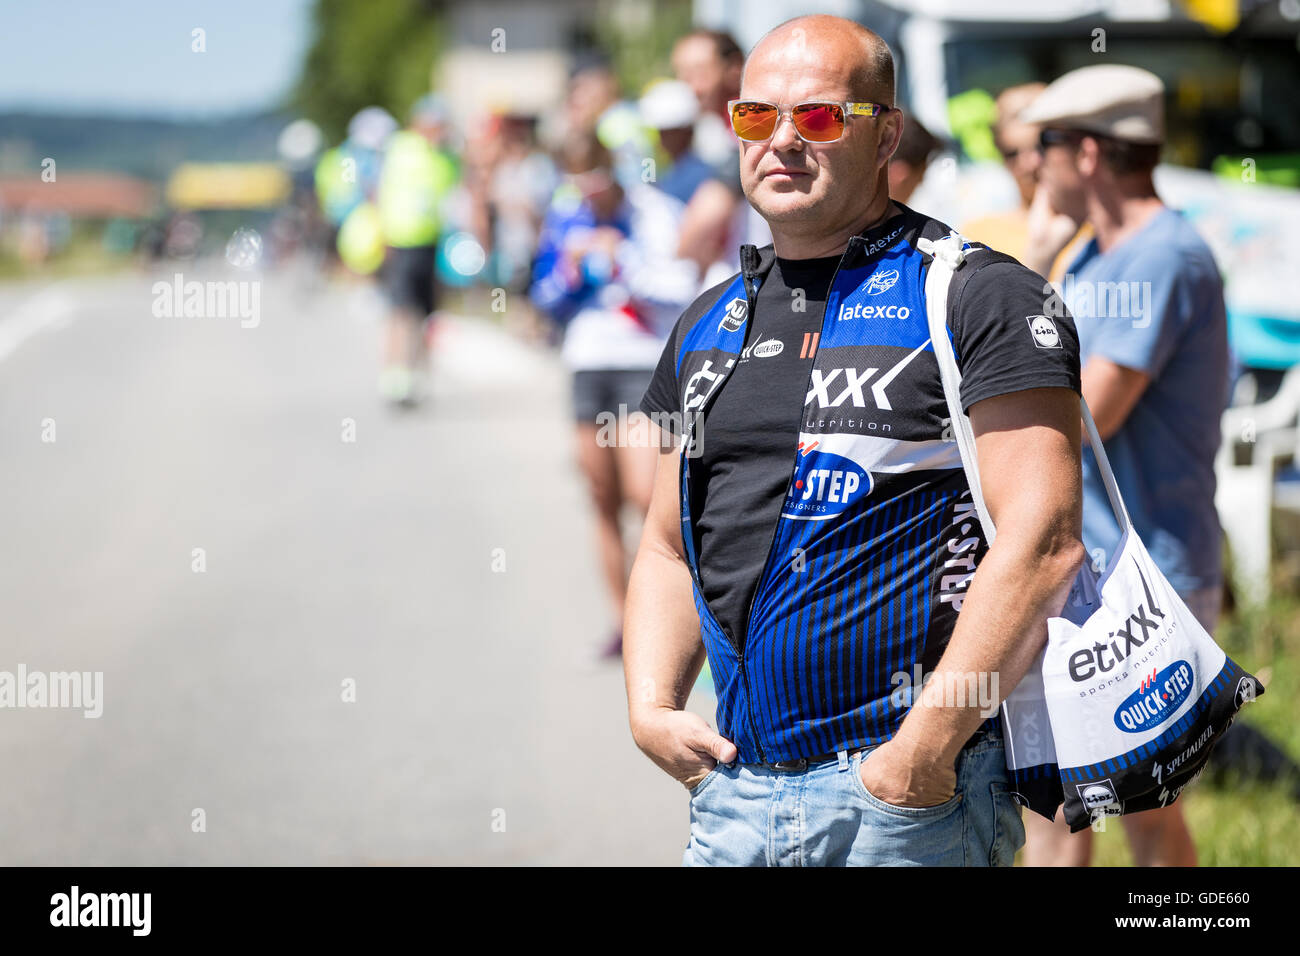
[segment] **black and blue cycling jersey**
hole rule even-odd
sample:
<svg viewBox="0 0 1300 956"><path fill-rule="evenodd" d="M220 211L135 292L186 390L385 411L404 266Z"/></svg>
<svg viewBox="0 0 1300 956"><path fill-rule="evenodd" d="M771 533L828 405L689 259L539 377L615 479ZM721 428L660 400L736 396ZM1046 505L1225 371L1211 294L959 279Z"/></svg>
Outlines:
<svg viewBox="0 0 1300 956"><path fill-rule="evenodd" d="M928 258L916 248L916 239L947 236L947 226L905 208L902 214L850 241L830 283L818 330L772 350L797 347L812 360L803 392L753 393L799 424L788 449L789 475L742 627L723 627L706 597L711 556L697 528L710 496L710 479L702 464L717 400L740 362L768 344L751 338L755 305L775 257L772 248L742 247L742 273L704 293L679 320L642 409L663 422L674 416L686 434L681 461L682 537L716 694L718 731L737 745L742 762L784 761L875 744L892 736L910 705L909 680L937 666L978 563L986 548L948 423L946 405L927 326L924 286ZM949 330L963 375L962 406L1014 390L1050 386L1080 389L1076 330L1042 278L1005 256L987 254L957 272L949 298ZM1046 317L1057 339L1035 338L1035 322Z"/></svg>

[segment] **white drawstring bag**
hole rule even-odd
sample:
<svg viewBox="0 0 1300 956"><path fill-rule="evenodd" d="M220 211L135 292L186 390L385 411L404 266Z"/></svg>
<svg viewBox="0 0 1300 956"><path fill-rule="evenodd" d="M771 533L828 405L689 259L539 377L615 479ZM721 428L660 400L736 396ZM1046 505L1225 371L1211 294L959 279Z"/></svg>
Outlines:
<svg viewBox="0 0 1300 956"><path fill-rule="evenodd" d="M1243 705L1263 693L1263 686L1226 656L1164 578L1133 529L1092 416L1081 399L1081 416L1122 535L1111 565L1100 574L1087 564L1078 574L1060 616L1048 619L1048 642L1029 672L1002 704L1008 766L1017 796L1029 807L1051 820L1062 801L1072 833L1084 829L1102 815L1117 815L1170 805L1203 767L1210 752ZM970 251L955 232L945 239L917 244L932 260L926 286L929 327L964 468L988 542L992 543L995 531L981 492L973 432L960 403L960 375L949 336L946 313L948 284Z"/></svg>
<svg viewBox="0 0 1300 956"><path fill-rule="evenodd" d="M1085 425L1122 534L1111 564L1100 576L1087 564L1067 604L1068 616L1050 618L1042 674L1064 794L1064 813L1072 832L1084 829L1100 816L1128 813L1170 805L1203 768L1210 751L1244 704L1263 693L1262 684L1227 657L1161 574L1130 522L1098 433L1084 405Z"/></svg>

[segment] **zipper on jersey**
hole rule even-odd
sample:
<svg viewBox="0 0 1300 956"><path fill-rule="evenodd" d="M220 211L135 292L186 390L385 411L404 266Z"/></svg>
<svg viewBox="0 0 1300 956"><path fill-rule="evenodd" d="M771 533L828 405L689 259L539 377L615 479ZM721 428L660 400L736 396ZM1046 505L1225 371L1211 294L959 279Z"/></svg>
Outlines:
<svg viewBox="0 0 1300 956"><path fill-rule="evenodd" d="M746 638L751 631L753 610L758 593L768 573L771 563L773 551L782 516L779 512L771 531L765 562L755 585L745 619ZM825 336L826 316L830 303L830 296L833 291L844 261L858 237L852 237L848 248L837 265L830 284L827 288L827 299L824 304L820 330L822 336ZM787 484L786 500L790 494L794 477L797 472L799 451L796 447L796 455ZM799 408L799 425L796 430L796 438L802 430L803 404ZM812 370L816 367L817 360L814 354L805 391L807 395L807 386L811 381Z"/></svg>
<svg viewBox="0 0 1300 956"><path fill-rule="evenodd" d="M781 519L780 514L773 526L766 560L752 595L745 621L746 637L752 628L752 615L758 592L771 564L772 553ZM860 245L865 242L864 236L855 236L850 239L849 244L837 265L828 289L827 298L823 310L818 347L820 353L820 340L826 337L826 318L830 303L830 296L834 291L838 276L855 243ZM797 468L799 452L796 448L796 454L787 485L786 497L788 498ZM864 258L863 265L888 251L891 246L876 251L873 256ZM795 435L802 431L803 415L803 405L799 406L800 421ZM814 354L807 384L810 385L812 372L816 367L817 360Z"/></svg>
<svg viewBox="0 0 1300 956"><path fill-rule="evenodd" d="M758 755L759 762L766 763L766 758L754 719L742 646L736 636L727 632L718 621L707 601L698 569L698 553L690 563L690 571L705 611L736 653L740 676L742 700L748 717L749 731ZM747 302L746 333L741 352L749 341L753 325L758 285L754 274L759 260L756 247L746 244L741 247L742 280ZM708 408L725 386L725 379L714 388L708 400L700 409L692 425L691 442L695 436L696 427L703 422ZM683 471L683 482L688 497L684 504L687 509L691 508L689 470L684 448L681 467ZM735 370L734 366L725 373L728 380ZM692 522L692 536L695 530Z"/></svg>
<svg viewBox="0 0 1300 956"><path fill-rule="evenodd" d="M746 648L750 643L748 638L752 630L752 616L758 593L768 575L778 531L782 518L779 513L773 525L764 566L755 584L745 619ZM826 325L831 296L834 292L840 271L849 255L854 249L854 243L860 243L865 240L856 236L851 238L849 244L837 265L830 284L827 288L827 298L824 304L820 331L821 339L826 337ZM797 469L799 451L796 447L796 455L787 484L786 499L789 496ZM817 367L817 360L814 354L804 395L811 382L812 371ZM796 430L796 436L802 431L803 417L803 407L802 403L799 407L799 424ZM744 655L741 651L740 665L743 684L745 672L744 667ZM882 254L887 250L881 249L878 253ZM820 352L820 338L817 351ZM753 712L751 707L751 725ZM755 731L756 742L758 737Z"/></svg>
<svg viewBox="0 0 1300 956"><path fill-rule="evenodd" d="M749 692L744 648L738 638L733 635L732 642L736 649L740 671L741 689L752 737L761 763L767 762L754 717L754 709ZM758 259L756 247L749 245L742 248L742 269L747 252L750 268L745 269L744 283L745 287L749 320L746 327L745 344L750 340L756 319L756 299L759 284L753 274ZM745 619L745 637L749 635L749 619L752 615L753 603L753 595ZM754 596L766 570L766 565L755 585ZM769 542L768 553L769 560L772 546ZM773 530L773 542L775 538L775 524Z"/></svg>
<svg viewBox="0 0 1300 956"><path fill-rule="evenodd" d="M755 274L760 260L757 248L751 244L741 245L740 256L742 271L742 282L746 297L747 313L745 328L745 337L742 343L741 354L750 341L755 312L758 287ZM736 636L728 633L717 620L704 597L702 583L697 567L698 553L691 567L692 576L700 590L701 598L710 616L736 652L738 660L743 658L743 649ZM736 369L735 365L725 373L725 379L712 389L709 398L699 411L692 425L692 441L697 426L703 423L707 409L715 401ZM689 495L689 478L687 473L686 478L687 491ZM682 468L687 469L686 461L683 457ZM689 497L685 507L690 507Z"/></svg>

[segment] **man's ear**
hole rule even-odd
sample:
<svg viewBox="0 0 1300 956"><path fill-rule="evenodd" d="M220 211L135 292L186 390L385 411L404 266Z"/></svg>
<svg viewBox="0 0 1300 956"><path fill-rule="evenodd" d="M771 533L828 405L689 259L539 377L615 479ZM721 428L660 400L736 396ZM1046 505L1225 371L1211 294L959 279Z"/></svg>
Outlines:
<svg viewBox="0 0 1300 956"><path fill-rule="evenodd" d="M1101 145L1094 137L1084 137L1080 142L1075 157L1076 168L1083 177L1091 177L1097 174L1102 163L1101 154Z"/></svg>
<svg viewBox="0 0 1300 956"><path fill-rule="evenodd" d="M890 162L901 141L904 120L901 110L891 109L887 112L882 112L879 118L880 130L880 138L878 144L876 162L879 169Z"/></svg>

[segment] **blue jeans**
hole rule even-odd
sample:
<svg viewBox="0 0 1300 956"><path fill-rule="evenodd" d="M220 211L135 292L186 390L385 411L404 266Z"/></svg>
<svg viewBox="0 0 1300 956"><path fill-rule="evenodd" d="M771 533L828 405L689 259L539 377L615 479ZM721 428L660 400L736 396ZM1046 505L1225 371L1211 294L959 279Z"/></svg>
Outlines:
<svg viewBox="0 0 1300 956"><path fill-rule="evenodd" d="M981 732L958 756L956 792L951 799L934 807L906 808L885 803L865 789L859 771L863 760L869 760L874 747L848 758L812 764L802 772L775 771L762 765L720 764L690 792L690 837L682 862L688 866L1010 866L1025 837L1020 808L1010 795L1002 736Z"/></svg>

